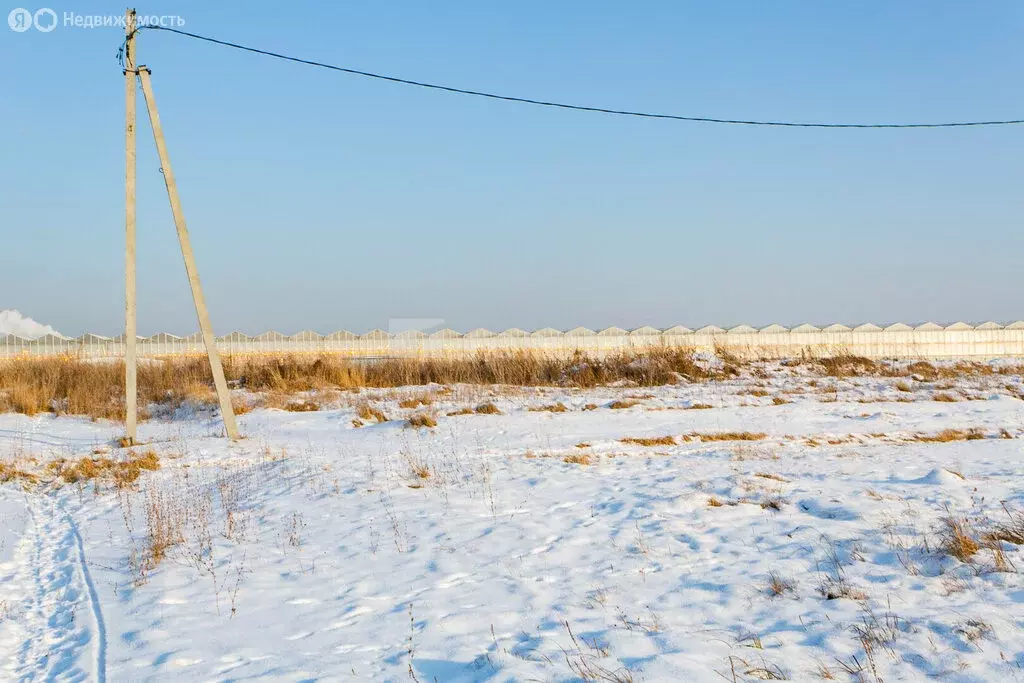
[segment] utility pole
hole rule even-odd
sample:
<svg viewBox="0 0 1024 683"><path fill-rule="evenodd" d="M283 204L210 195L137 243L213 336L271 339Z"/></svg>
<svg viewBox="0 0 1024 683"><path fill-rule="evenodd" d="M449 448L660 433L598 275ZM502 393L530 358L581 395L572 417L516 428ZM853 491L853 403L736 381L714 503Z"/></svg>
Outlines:
<svg viewBox="0 0 1024 683"><path fill-rule="evenodd" d="M201 286L192 248L171 165L151 85L149 68L140 65L138 72L161 165L162 171L197 314L217 392L226 433L232 441L240 438L221 361Z"/></svg>
<svg viewBox="0 0 1024 683"><path fill-rule="evenodd" d="M126 232L125 271L125 371L126 441L131 446L137 441L137 371L136 348L137 331L136 286L136 64L135 43L136 13L134 9L128 8L125 15L126 38L124 54L125 75L126 128L126 162L125 205Z"/></svg>

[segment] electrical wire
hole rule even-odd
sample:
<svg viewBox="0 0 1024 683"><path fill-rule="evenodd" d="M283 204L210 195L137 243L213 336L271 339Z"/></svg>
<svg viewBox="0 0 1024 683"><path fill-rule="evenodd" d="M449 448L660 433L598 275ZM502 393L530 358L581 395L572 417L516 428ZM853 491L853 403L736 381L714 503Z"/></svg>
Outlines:
<svg viewBox="0 0 1024 683"><path fill-rule="evenodd" d="M1024 123L1024 119L992 120L928 123L835 123L721 118L655 113L572 104L499 94L418 81L304 59L159 25L147 25L136 28L132 35L142 30L159 30L226 47L296 63L394 83L458 94L567 110L602 113L621 116L705 123L771 127L868 129L952 128L1017 125ZM124 51L128 38L127 36L118 52L118 60L124 69Z"/></svg>

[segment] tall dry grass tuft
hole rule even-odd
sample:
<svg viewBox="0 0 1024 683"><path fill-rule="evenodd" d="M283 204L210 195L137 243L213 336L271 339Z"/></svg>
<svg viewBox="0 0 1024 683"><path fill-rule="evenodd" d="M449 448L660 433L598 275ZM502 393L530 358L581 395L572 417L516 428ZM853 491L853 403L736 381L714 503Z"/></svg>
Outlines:
<svg viewBox="0 0 1024 683"><path fill-rule="evenodd" d="M985 535L985 540L989 542L1007 542L1016 545L1024 545L1024 512L1020 511L1015 511L1004 505L1008 520L996 523L993 529Z"/></svg>
<svg viewBox="0 0 1024 683"><path fill-rule="evenodd" d="M966 519L957 519L950 516L942 520L943 526L941 536L941 549L947 554L965 563L970 563L972 557L980 548L976 533L970 524Z"/></svg>
<svg viewBox="0 0 1024 683"><path fill-rule="evenodd" d="M146 516L147 544L145 555L139 569L140 577L144 577L165 559L171 548L183 542L185 537L184 531L188 520L186 511L182 509L182 503L167 491L160 489L146 490L145 512Z"/></svg>

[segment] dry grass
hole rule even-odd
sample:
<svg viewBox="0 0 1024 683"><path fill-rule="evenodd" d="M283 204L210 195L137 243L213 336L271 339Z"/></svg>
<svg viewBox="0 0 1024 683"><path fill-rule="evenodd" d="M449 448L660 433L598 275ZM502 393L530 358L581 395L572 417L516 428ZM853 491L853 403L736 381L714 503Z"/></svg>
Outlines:
<svg viewBox="0 0 1024 683"><path fill-rule="evenodd" d="M984 535L985 542L1005 542L1017 545L1024 545L1024 512L1014 511L1005 506L1005 508L1008 519L1004 522L997 523L992 530Z"/></svg>
<svg viewBox="0 0 1024 683"><path fill-rule="evenodd" d="M932 401L942 402L946 402L950 403L959 401L958 399L952 395L947 393L937 393L932 396Z"/></svg>
<svg viewBox="0 0 1024 683"><path fill-rule="evenodd" d="M816 663L815 674L819 679L826 680L835 680L836 676L835 672L823 662L820 661Z"/></svg>
<svg viewBox="0 0 1024 683"><path fill-rule="evenodd" d="M140 581L166 558L169 551L175 546L183 542L187 515L180 500L175 499L169 492L154 489L146 491L146 504L147 552L138 570Z"/></svg>
<svg viewBox="0 0 1024 683"><path fill-rule="evenodd" d="M991 551L993 555L993 563L992 568L997 572L1004 572L1008 573L1016 570L1015 566L1009 561L1001 545L998 541L985 541L983 545L987 549Z"/></svg>
<svg viewBox="0 0 1024 683"><path fill-rule="evenodd" d="M584 466L592 464L592 457L587 453L576 453L572 454L569 454L563 457L564 462L572 464L584 465Z"/></svg>
<svg viewBox="0 0 1024 683"><path fill-rule="evenodd" d="M843 578L838 579L827 579L823 581L819 589L823 597L828 600L847 599L855 601L864 601L868 599L867 593L853 586Z"/></svg>
<svg viewBox="0 0 1024 683"><path fill-rule="evenodd" d="M562 402L555 402L557 403L541 406L537 406L528 408L529 412L540 412L563 413L568 411L568 409Z"/></svg>
<svg viewBox="0 0 1024 683"><path fill-rule="evenodd" d="M123 461L104 457L83 457L76 461L60 459L49 462L45 470L67 483L82 483L95 480L108 479L118 488L124 488L134 483L144 470L151 471L160 469L159 458L155 451L149 450L141 454L129 452Z"/></svg>
<svg viewBox="0 0 1024 683"><path fill-rule="evenodd" d="M507 352L485 353L463 358L386 359L370 363L359 363L323 356L313 360L290 356L277 360L270 373L261 373L256 380L263 381L267 378L301 382L313 364L320 363L311 380L319 386L356 387L391 387L458 383L488 385L594 387L623 381L638 386L656 386L676 383L681 379L700 381L721 377L722 373L709 370L698 363L693 350L682 348L657 348L643 351L623 353L598 358L579 353L565 357L526 352ZM263 358L239 360L240 367L231 366L228 371L232 377L253 364L267 363Z"/></svg>
<svg viewBox="0 0 1024 683"><path fill-rule="evenodd" d="M840 353L830 357L815 359L811 362L825 375L839 378L863 376L886 377L910 377L922 381L930 382L940 379L954 379L964 377L990 376L994 374L1009 375L1022 374L1019 366L1007 366L997 369L985 363L964 361L938 366L926 361L916 361L905 366L899 363L873 360L849 354ZM899 383L909 387L906 382Z"/></svg>
<svg viewBox="0 0 1024 683"><path fill-rule="evenodd" d="M818 587L819 592L826 600L848 599L858 601L864 601L868 599L868 595L863 591L853 586L848 578L835 543L826 539L826 561L818 568L823 572Z"/></svg>
<svg viewBox="0 0 1024 683"><path fill-rule="evenodd" d="M865 605L860 624L851 625L850 630L861 646L866 661L862 662L854 654L848 662L837 658L837 663L856 680L868 681L867 673L877 683L884 683L879 671L878 657L880 653L887 653L894 661L898 657L892 645L903 633L912 629L909 622L889 611L879 618L869 607Z"/></svg>
<svg viewBox="0 0 1024 683"><path fill-rule="evenodd" d="M413 396L400 401L398 405L400 408L409 409L414 409L420 406L430 406L433 402L432 395L424 393Z"/></svg>
<svg viewBox="0 0 1024 683"><path fill-rule="evenodd" d="M909 365L906 369L908 373L919 376L924 380L929 381L936 380L939 376L939 372L937 368L929 362L923 361L919 361Z"/></svg>
<svg viewBox="0 0 1024 683"><path fill-rule="evenodd" d="M710 507L721 507L725 505L720 499L714 496L710 496L707 501L707 505Z"/></svg>
<svg viewBox="0 0 1024 683"><path fill-rule="evenodd" d="M666 347L594 358L580 352L567 358L536 353L484 353L464 358L383 359L371 362L360 362L332 355L230 356L224 358L225 375L233 385L254 392L282 392L290 394L325 389L387 388L459 383L485 385L592 387L624 382L634 386L658 386L687 381L705 381L729 376L729 372L704 368L691 349ZM29 415L49 412L118 420L124 415L123 394L124 368L123 362L96 362L68 357L0 361L0 412L12 411ZM142 409L152 403L176 405L189 400L213 404L212 380L205 358L177 358L141 364L138 370L139 404Z"/></svg>
<svg viewBox="0 0 1024 683"><path fill-rule="evenodd" d="M684 408L690 410L700 410L713 409L714 407L713 405L705 403L694 403Z"/></svg>
<svg viewBox="0 0 1024 683"><path fill-rule="evenodd" d="M358 418L364 422L372 420L379 423L387 422L388 418L379 408L372 404L367 402L361 402L356 407Z"/></svg>
<svg viewBox="0 0 1024 683"><path fill-rule="evenodd" d="M779 396L775 396L772 400L773 405L784 405L789 404L792 402Z"/></svg>
<svg viewBox="0 0 1024 683"><path fill-rule="evenodd" d="M960 634L968 641L972 643L976 643L991 636L993 632L992 627L988 623L978 619L969 619L954 628L954 632Z"/></svg>
<svg viewBox="0 0 1024 683"><path fill-rule="evenodd" d="M840 354L827 358L816 359L818 364L826 375L839 378L853 376L874 375L880 372L879 364L867 358L848 354Z"/></svg>
<svg viewBox="0 0 1024 683"><path fill-rule="evenodd" d="M82 361L55 358L0 362L0 411L12 411L29 415L44 413L87 415L98 418L120 419L124 412L123 394L124 368L122 363L90 363ZM142 408L152 402L180 403L196 395L196 388L203 385L201 377L187 360L182 360L172 369L159 365L144 364L139 367L139 403Z"/></svg>
<svg viewBox="0 0 1024 683"><path fill-rule="evenodd" d="M437 426L436 420L431 416L427 414L417 414L409 417L406 424L408 427L415 428L432 428Z"/></svg>
<svg viewBox="0 0 1024 683"><path fill-rule="evenodd" d="M308 398L301 398L296 400L291 400L285 403L283 407L284 410L290 412L315 412L320 410L321 406L313 400Z"/></svg>
<svg viewBox="0 0 1024 683"><path fill-rule="evenodd" d="M940 549L947 554L965 563L971 563L973 554L977 553L981 546L977 539L977 535L968 520L948 517L942 520L943 527L940 534Z"/></svg>
<svg viewBox="0 0 1024 683"><path fill-rule="evenodd" d="M575 680L589 681L608 683L633 683L634 679L631 672L626 667L610 668L602 664L603 660L611 656L608 644L595 639L587 640L584 636L578 639L572 630L568 621L562 622L567 630L572 643L572 648L562 648L566 662Z"/></svg>
<svg viewBox="0 0 1024 683"><path fill-rule="evenodd" d="M232 396L231 401L232 409L236 416L242 415L251 412L254 407L252 403L238 396Z"/></svg>
<svg viewBox="0 0 1024 683"><path fill-rule="evenodd" d="M770 571L768 575L766 589L770 597L778 597L795 590L795 583L791 580L774 571Z"/></svg>
<svg viewBox="0 0 1024 683"><path fill-rule="evenodd" d="M224 358L225 372L232 386L266 396L269 405L279 401L274 395L293 396L304 392L357 391L366 388L425 387L422 392L402 398L400 406L411 410L431 405L438 390L427 385L469 384L478 386L591 388L601 386L644 387L725 380L743 374L763 378L775 377L760 364L742 361L720 349L718 365L705 363L692 349L663 347L597 357L578 352L571 356L548 355L537 352L496 352L464 357L361 360L335 355L234 356ZM64 358L0 360L0 412L72 414L119 421L123 415L123 363ZM836 378L866 376L905 378L892 384L907 401L916 381L933 382L933 401L963 400L952 388L960 377L1000 378L1024 374L1024 366L998 366L975 362L931 364L878 361L843 353L826 358L807 358L781 362L780 371L802 366L805 378L808 370ZM145 420L149 406L177 408L182 402L217 407L205 357L150 361L139 366L139 413ZM625 408L648 392L634 391L608 407ZM236 396L232 401L238 413L260 404L240 401ZM750 388L747 394L767 397L771 395L763 385ZM693 403L687 409L710 409L710 403ZM834 389L824 402L839 400ZM808 385L816 386L821 380L808 377ZM782 405L783 397L775 397L773 403ZM582 409L598 409L592 402Z"/></svg>
<svg viewBox="0 0 1024 683"><path fill-rule="evenodd" d="M503 413L498 409L496 405L490 402L486 402L476 406L475 408L465 407L447 413L448 417L455 416L478 414L489 415L502 415ZM552 412L565 412L555 410Z"/></svg>
<svg viewBox="0 0 1024 683"><path fill-rule="evenodd" d="M640 401L630 400L624 400L620 399L612 402L607 407L614 410L621 409L628 409L640 405Z"/></svg>
<svg viewBox="0 0 1024 683"><path fill-rule="evenodd" d="M14 481L20 481L25 484L33 484L38 482L38 476L34 474L21 469L13 463L0 462L0 483L6 483Z"/></svg>
<svg viewBox="0 0 1024 683"><path fill-rule="evenodd" d="M788 480L778 475L764 472L760 472L753 475L757 477L768 479L781 482L787 482Z"/></svg>
<svg viewBox="0 0 1024 683"><path fill-rule="evenodd" d="M667 435L660 437L625 437L618 440L623 443L638 445L647 447L658 446L671 446L678 445L674 437Z"/></svg>
<svg viewBox="0 0 1024 683"><path fill-rule="evenodd" d="M759 663L752 664L748 661L735 655L731 655L726 658L729 668L728 672L715 671L718 675L728 681L735 683L741 680L790 680L789 675L779 667L763 660ZM762 647L756 646L759 650Z"/></svg>
<svg viewBox="0 0 1024 683"><path fill-rule="evenodd" d="M967 430L951 429L946 429L933 435L920 434L913 437L914 441L930 443L942 443L958 441L962 441L981 440L986 438L984 431L979 428L972 428Z"/></svg>
<svg viewBox="0 0 1024 683"><path fill-rule="evenodd" d="M692 432L686 435L686 439L696 439L705 442L738 441L752 441L763 440L768 436L764 433L758 433L745 431L743 432Z"/></svg>

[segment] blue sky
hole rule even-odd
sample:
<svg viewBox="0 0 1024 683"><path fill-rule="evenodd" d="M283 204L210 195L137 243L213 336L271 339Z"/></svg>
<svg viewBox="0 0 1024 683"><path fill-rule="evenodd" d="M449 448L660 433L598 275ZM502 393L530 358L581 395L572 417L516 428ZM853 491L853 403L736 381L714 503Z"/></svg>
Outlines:
<svg viewBox="0 0 1024 683"><path fill-rule="evenodd" d="M742 128L573 113L436 93L294 65L152 31L140 34L139 59L149 67L216 331L385 328L392 318L436 318L455 328L610 326L988 320L1024 318L1024 197L1021 168L1024 127L890 131ZM137 6L140 14L180 14L186 30L360 69L536 98L691 115L834 121L934 121L1024 117L1024 5L1017 2L484 2L179 2ZM59 27L51 33L0 31L0 236L0 308L15 308L66 333L119 333L123 328L123 81L115 57L120 29ZM140 93L139 163L139 333L191 333L197 326ZM122 14L121 4L51 5L61 14Z"/></svg>

